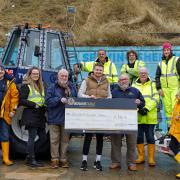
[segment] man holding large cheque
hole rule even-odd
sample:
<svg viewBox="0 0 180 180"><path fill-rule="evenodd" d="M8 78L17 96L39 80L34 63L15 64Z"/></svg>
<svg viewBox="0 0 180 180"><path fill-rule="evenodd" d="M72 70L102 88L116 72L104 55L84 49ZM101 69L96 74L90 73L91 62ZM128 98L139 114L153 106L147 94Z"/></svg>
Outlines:
<svg viewBox="0 0 180 180"><path fill-rule="evenodd" d="M103 72L104 68L102 64L96 64L94 67L93 72L88 78L83 81L79 90L78 97L85 98L91 98L95 99L102 98L110 98L112 97L110 89L110 86L107 79L103 74ZM96 170L102 171L102 167L100 162L102 153L103 145L103 134L96 134L96 138L97 142L96 147L96 159L94 163L94 168L96 168ZM82 164L80 169L84 171L88 170L87 165L87 158L89 151L90 145L92 138L93 134L91 133L86 133L85 136L83 148L83 157Z"/></svg>
<svg viewBox="0 0 180 180"><path fill-rule="evenodd" d="M115 89L112 92L112 98L122 98L135 99L135 102L133 103L137 104L138 109L142 109L144 107L145 103L144 99L140 91L137 89L133 87L129 87L130 80L128 74L122 74L119 78L119 86ZM112 169L121 168L121 155L122 139L122 135L120 134L113 134L111 137L111 157L112 163L110 167ZM135 157L137 136L136 134L125 134L126 138L127 148L127 165L129 170L132 171L136 171Z"/></svg>

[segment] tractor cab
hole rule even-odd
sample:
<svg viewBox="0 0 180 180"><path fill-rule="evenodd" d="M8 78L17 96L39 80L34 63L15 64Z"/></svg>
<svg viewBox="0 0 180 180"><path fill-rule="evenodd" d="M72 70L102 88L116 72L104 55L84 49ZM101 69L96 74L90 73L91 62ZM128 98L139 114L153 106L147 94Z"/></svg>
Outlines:
<svg viewBox="0 0 180 180"><path fill-rule="evenodd" d="M72 77L73 73L70 65L70 61L67 50L66 45L66 39L70 37L70 34L52 30L48 27L44 27L41 25L31 27L27 24L23 25L25 26L20 26L14 27L12 31L8 35L8 39L7 44L4 49L1 60L3 64L7 70L9 74L13 74L16 79L17 84L21 83L23 75L25 74L30 67L35 66L39 67L42 71L44 83L45 81L48 85L56 80L56 74L59 69L64 68L68 70L70 74L70 79L73 80Z"/></svg>

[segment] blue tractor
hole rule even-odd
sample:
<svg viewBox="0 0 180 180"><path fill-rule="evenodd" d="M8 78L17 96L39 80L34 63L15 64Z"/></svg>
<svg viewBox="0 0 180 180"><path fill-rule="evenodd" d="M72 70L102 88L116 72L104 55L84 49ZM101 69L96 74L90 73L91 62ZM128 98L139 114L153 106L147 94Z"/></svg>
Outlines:
<svg viewBox="0 0 180 180"><path fill-rule="evenodd" d="M48 27L44 27L40 24L31 28L28 24L21 26L17 26L12 29L8 34L8 40L6 45L3 51L1 59L2 63L5 67L9 74L13 74L16 80L16 84L19 86L21 83L24 75L30 67L35 66L39 67L42 71L43 79L46 87L55 81L57 72L59 69L64 68L68 70L70 75L69 78L71 81L75 83L75 77L72 70L71 65L76 62L77 56L75 48L73 39L71 34L52 30ZM19 106L16 116L12 119L11 148L14 154L18 154L25 155L26 152L27 132L23 126L21 126L21 116L23 108ZM47 152L49 147L47 142L39 142L38 136L36 139L36 144L37 154L41 154ZM73 51L68 53L66 45L67 41L72 43ZM48 128L47 133L48 135Z"/></svg>

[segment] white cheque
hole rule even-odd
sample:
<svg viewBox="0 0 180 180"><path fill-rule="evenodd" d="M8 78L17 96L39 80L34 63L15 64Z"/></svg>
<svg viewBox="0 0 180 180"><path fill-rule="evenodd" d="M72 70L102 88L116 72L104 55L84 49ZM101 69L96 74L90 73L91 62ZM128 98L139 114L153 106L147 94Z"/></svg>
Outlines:
<svg viewBox="0 0 180 180"><path fill-rule="evenodd" d="M73 108L66 108L65 113L65 129L74 130L95 130L100 131L98 130L107 131L137 131L137 110L133 109L105 109L95 109L79 108L81 109Z"/></svg>

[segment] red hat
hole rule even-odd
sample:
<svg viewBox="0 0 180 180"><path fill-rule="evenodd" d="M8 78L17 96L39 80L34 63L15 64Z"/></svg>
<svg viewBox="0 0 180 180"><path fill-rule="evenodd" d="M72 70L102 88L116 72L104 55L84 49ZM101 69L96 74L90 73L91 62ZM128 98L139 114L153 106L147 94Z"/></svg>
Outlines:
<svg viewBox="0 0 180 180"><path fill-rule="evenodd" d="M164 43L163 44L163 51L164 49L168 49L172 50L172 45L170 43L166 42Z"/></svg>

